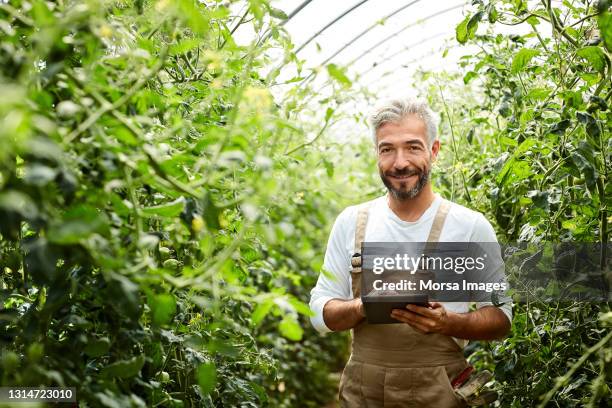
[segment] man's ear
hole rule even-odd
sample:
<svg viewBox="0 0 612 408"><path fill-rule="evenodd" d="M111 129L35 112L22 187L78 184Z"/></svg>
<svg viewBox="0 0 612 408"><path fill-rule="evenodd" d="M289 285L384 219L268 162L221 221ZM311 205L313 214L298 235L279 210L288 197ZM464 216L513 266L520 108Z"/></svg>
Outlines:
<svg viewBox="0 0 612 408"><path fill-rule="evenodd" d="M438 153L440 149L440 143L438 139L436 139L433 143L431 148L432 160L433 161L435 161L437 157Z"/></svg>

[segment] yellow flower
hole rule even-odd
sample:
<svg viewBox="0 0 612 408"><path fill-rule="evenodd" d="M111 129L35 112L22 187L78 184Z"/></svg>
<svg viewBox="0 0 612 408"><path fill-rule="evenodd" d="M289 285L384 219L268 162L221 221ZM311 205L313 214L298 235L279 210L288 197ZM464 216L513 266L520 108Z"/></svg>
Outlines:
<svg viewBox="0 0 612 408"><path fill-rule="evenodd" d="M265 111L271 107L273 102L272 97L269 91L264 88L249 87L245 89L243 96L245 105L247 109L252 109L258 112L262 112Z"/></svg>
<svg viewBox="0 0 612 408"><path fill-rule="evenodd" d="M104 24L99 29L98 33L100 37L105 38L111 38L113 34L113 32L112 28L108 25Z"/></svg>

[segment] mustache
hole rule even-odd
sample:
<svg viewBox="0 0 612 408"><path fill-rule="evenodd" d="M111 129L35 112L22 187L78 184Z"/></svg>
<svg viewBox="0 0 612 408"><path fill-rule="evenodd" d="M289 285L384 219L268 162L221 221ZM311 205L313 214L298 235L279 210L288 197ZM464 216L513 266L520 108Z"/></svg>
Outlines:
<svg viewBox="0 0 612 408"><path fill-rule="evenodd" d="M384 172L385 177L386 176L396 177L407 176L420 175L424 172L423 171L419 169L414 169L406 168L406 169L391 171Z"/></svg>

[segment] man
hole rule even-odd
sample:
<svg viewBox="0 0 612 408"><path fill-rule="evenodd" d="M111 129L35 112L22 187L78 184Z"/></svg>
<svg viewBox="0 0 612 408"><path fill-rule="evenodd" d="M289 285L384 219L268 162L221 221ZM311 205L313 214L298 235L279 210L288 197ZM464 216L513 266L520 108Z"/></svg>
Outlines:
<svg viewBox="0 0 612 408"><path fill-rule="evenodd" d="M365 312L360 296L360 268L350 267L353 254L360 251L361 241L386 242L497 242L493 228L482 214L445 200L433 192L430 180L430 171L440 149L435 115L425 103L413 100L392 100L375 111L370 119L378 158L379 174L389 193L366 204L346 208L338 217L332 229L324 261L325 274L321 274L311 293L310 307L316 313L311 319L313 326L321 332L353 330L352 354L343 373L340 385L340 399L342 407L460 407L466 404L454 394L450 381L468 366L461 350L469 340L489 340L501 338L508 334L511 326L511 303L497 307L485 302L477 303L478 309L470 312L468 302L429 302L429 306L406 305L406 310L394 309L392 315L400 324L375 325L365 322Z"/></svg>

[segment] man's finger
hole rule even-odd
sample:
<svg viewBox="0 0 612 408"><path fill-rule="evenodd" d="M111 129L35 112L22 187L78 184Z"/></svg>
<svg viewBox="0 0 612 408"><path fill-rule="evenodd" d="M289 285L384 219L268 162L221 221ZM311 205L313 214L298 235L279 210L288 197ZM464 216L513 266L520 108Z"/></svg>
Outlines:
<svg viewBox="0 0 612 408"><path fill-rule="evenodd" d="M414 323L419 324L425 327L429 327L434 323L430 318L419 315L413 312L401 310L402 309L393 309L392 313L392 317L400 316L406 319L410 322Z"/></svg>
<svg viewBox="0 0 612 408"><path fill-rule="evenodd" d="M417 314L427 317L436 318L440 315L438 312L433 310L426 307L411 304L407 304L406 309Z"/></svg>
<svg viewBox="0 0 612 408"><path fill-rule="evenodd" d="M442 308L444 306L441 303L437 302L429 302L429 308L434 309Z"/></svg>
<svg viewBox="0 0 612 408"><path fill-rule="evenodd" d="M431 329L420 324L405 318L406 317L400 316L398 315L395 319L399 321L410 326L422 334L427 334L431 332Z"/></svg>

